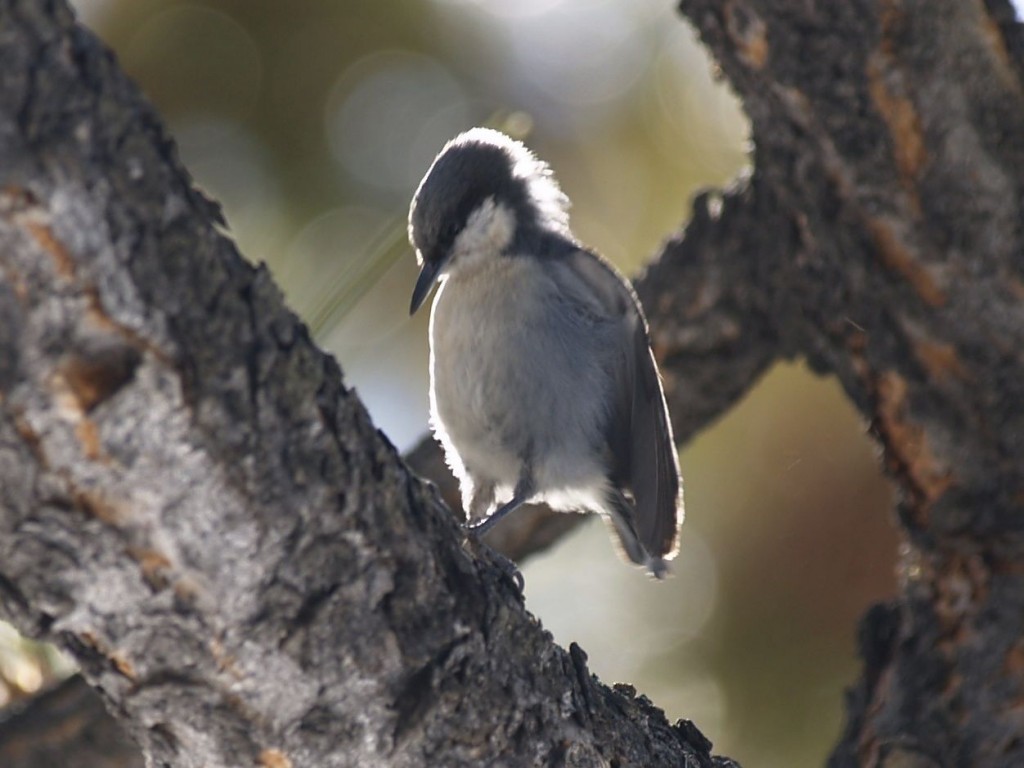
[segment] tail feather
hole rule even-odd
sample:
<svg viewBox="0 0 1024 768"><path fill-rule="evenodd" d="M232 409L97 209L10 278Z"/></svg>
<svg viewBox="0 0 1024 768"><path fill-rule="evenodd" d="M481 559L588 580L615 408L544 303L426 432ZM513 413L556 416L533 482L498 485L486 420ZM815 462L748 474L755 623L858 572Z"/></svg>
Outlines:
<svg viewBox="0 0 1024 768"><path fill-rule="evenodd" d="M678 545L678 531L682 521L683 509L678 459L667 410L655 362L647 341L645 328L641 324L637 330L638 337L635 341L636 369L632 400L629 486L635 501L635 520L637 533L646 550L654 556L669 559L675 555Z"/></svg>
<svg viewBox="0 0 1024 768"><path fill-rule="evenodd" d="M642 566L655 578L662 579L671 571L664 557L652 554L639 537L634 522L634 505L619 490L612 490L610 494L607 516L617 536L621 556L638 565Z"/></svg>

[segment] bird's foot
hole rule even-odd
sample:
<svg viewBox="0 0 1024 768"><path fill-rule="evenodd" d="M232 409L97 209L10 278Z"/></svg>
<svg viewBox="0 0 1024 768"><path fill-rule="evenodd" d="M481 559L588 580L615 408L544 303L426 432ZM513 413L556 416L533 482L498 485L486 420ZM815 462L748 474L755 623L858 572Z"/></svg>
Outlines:
<svg viewBox="0 0 1024 768"><path fill-rule="evenodd" d="M499 567L503 572L512 582L521 597L525 589L525 580L521 572L513 561L497 552L492 550L495 557L495 561Z"/></svg>
<svg viewBox="0 0 1024 768"><path fill-rule="evenodd" d="M482 541L480 535L491 527L486 525L481 531L481 523L473 524L467 523L462 526L464 531L469 534L468 539L473 542L478 548L486 553L490 561L499 568L503 574L511 580L520 596L524 593L525 583L523 575L513 561ZM481 522L486 523L487 519Z"/></svg>

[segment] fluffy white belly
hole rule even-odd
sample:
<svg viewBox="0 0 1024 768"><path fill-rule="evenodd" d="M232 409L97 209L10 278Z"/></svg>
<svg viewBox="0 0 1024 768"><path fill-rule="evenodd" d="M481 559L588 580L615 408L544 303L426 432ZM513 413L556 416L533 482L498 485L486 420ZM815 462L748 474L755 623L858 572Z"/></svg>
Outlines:
<svg viewBox="0 0 1024 768"><path fill-rule="evenodd" d="M556 285L541 267L527 259L505 258L483 269L449 279L439 290L431 313L431 419L459 481L496 484L500 490L513 488L525 470L531 472L538 497L551 499L560 508L590 507L591 487L604 485L602 438L609 378L605 329L600 324L580 322L578 317L567 316Z"/></svg>

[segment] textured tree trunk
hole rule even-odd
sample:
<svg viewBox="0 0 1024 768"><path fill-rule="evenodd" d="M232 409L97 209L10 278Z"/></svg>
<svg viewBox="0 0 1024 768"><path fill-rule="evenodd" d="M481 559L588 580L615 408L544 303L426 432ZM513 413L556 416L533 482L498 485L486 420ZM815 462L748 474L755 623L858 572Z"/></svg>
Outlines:
<svg viewBox="0 0 1024 768"><path fill-rule="evenodd" d="M216 208L194 191L151 110L61 3L0 0L0 488L0 598L21 630L62 643L157 765L708 765L708 745L688 722L669 725L653 706L624 687L611 692L586 672L582 651L558 649L532 620L487 554L467 545L433 493L410 475L281 300L265 272L245 265L215 229ZM1024 515L1024 39L1006 0L810 2L803 0L686 0L681 4L737 89L752 120L757 168L747 183L697 199L693 220L639 281L681 440L721 414L774 360L799 356L839 379L883 446L885 468L904 490L898 516L906 535L900 599L869 611L860 632L865 672L849 696L849 719L834 765L1024 765Z"/></svg>
<svg viewBox="0 0 1024 768"><path fill-rule="evenodd" d="M689 722L670 723L650 702L627 687L610 690L590 675L581 649L562 650L524 608L515 584L490 553L469 542L431 487L412 475L348 389L335 362L312 345L305 327L288 311L266 270L246 264L218 229L219 210L193 188L157 118L105 49L55 0L0 0L0 512L0 600L4 615L28 634L53 640L76 656L86 678L140 744L151 766L494 766L573 765L711 766L710 745Z"/></svg>
<svg viewBox="0 0 1024 768"><path fill-rule="evenodd" d="M752 122L756 159L752 181L723 197L698 200L695 221L649 272L641 295L657 319L659 350L671 370L693 360L700 341L681 337L675 319L721 302L720 289L743 296L752 311L736 319L737 338L764 337L781 355L805 357L816 370L836 375L883 447L885 469L903 491L897 514L905 535L900 599L869 611L859 632L864 673L848 698L848 726L832 757L832 765L997 766L1024 765L1024 170L1024 36L1006 0L861 0L846 3L797 0L684 0L680 3L738 91ZM684 413L692 393L674 390L674 413ZM677 285L705 286L680 298Z"/></svg>

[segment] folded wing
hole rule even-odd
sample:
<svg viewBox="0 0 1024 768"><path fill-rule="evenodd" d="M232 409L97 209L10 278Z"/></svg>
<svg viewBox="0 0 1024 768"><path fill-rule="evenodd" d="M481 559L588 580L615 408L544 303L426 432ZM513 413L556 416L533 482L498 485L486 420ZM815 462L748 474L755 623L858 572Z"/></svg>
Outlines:
<svg viewBox="0 0 1024 768"><path fill-rule="evenodd" d="M655 558L668 558L675 554L683 511L677 454L666 404L655 360L651 351L646 320L632 287L602 258L584 250L575 250L569 257L574 273L583 279L592 296L621 336L622 360L612 360L618 366L614 376L615 388L605 435L612 460L610 482L633 499L633 522L637 536L648 554Z"/></svg>

